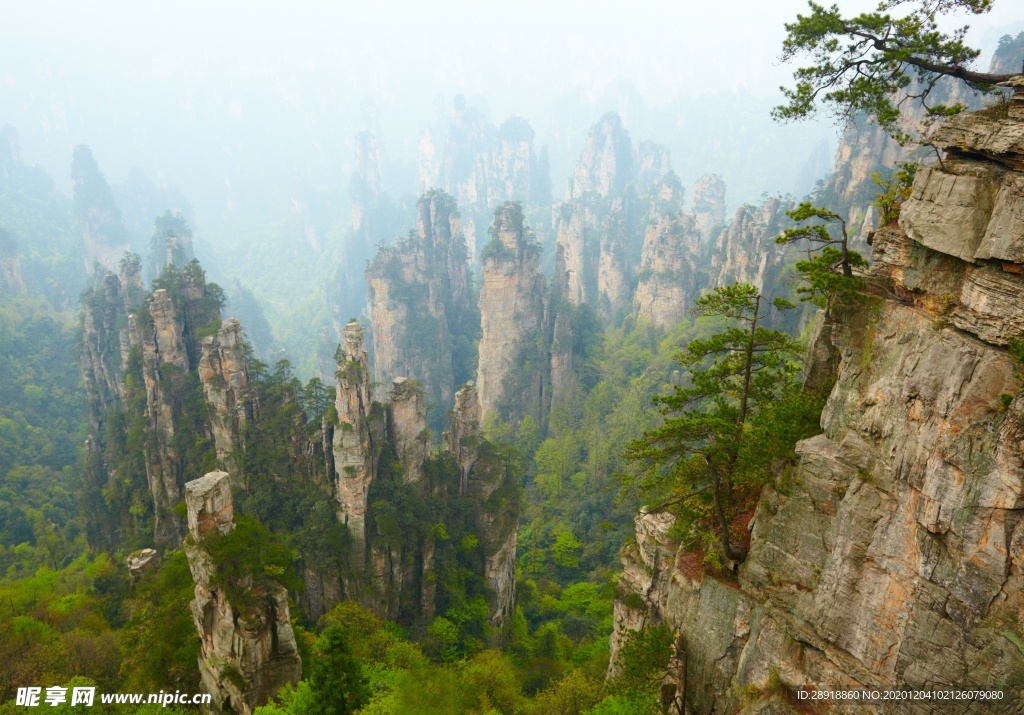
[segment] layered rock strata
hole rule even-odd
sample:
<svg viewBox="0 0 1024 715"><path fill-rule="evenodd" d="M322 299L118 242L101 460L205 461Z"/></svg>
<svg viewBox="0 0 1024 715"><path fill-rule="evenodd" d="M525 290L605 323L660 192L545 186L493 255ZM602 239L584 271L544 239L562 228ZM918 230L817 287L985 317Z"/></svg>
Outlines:
<svg viewBox="0 0 1024 715"><path fill-rule="evenodd" d="M334 491L338 506L338 520L347 525L355 543L353 550L357 555L365 543L367 499L370 483L376 472L377 457L371 442L371 424L372 398L368 358L363 346L363 327L355 321L345 325L342 335L342 353L337 372L336 403L337 423L333 437L333 454L336 473Z"/></svg>
<svg viewBox="0 0 1024 715"><path fill-rule="evenodd" d="M381 249L366 270L366 277L374 347L374 378L387 385L397 377L412 377L421 384L429 400L438 405L451 404L457 370L462 378L464 368L456 359L452 344L460 339L471 343L475 336L477 320L468 273L466 244L461 231L459 214L453 199L441 191L426 193L417 204L418 229L397 245Z"/></svg>
<svg viewBox="0 0 1024 715"><path fill-rule="evenodd" d="M708 174L699 178L695 184L691 193L692 206L691 210L695 218L697 228L703 240L709 240L713 228L724 224L726 213L725 197L726 193L726 185L722 178L716 174Z"/></svg>
<svg viewBox="0 0 1024 715"><path fill-rule="evenodd" d="M515 583L518 516L518 491L504 461L482 437L479 420L480 406L475 385L469 383L457 393L455 407L450 418L451 430L445 435L446 449L458 465L460 477L460 494L467 494L473 499L475 524L483 549L485 562L484 577L492 596L489 605L489 621L494 628L496 641L515 611Z"/></svg>
<svg viewBox="0 0 1024 715"><path fill-rule="evenodd" d="M224 472L212 472L185 485L189 540L185 544L195 588L195 597L190 607L201 644L199 663L202 690L213 697L209 708L214 712L230 712L248 715L257 707L267 703L283 685L296 683L301 678L302 666L294 631L291 625L287 591L276 583L266 587L238 586L247 590L252 603L244 607L230 603L217 575L218 567L203 547L204 537L215 531L225 535L234 529L230 476Z"/></svg>
<svg viewBox="0 0 1024 715"><path fill-rule="evenodd" d="M524 225L521 208L515 204L507 204L495 213L491 242L483 254L483 280L480 292L481 333L477 379L482 417L494 411L509 389L508 397L518 401L526 414L532 414L540 422L541 382L538 359L534 363L536 368L527 375L523 370L527 353L536 348L543 325L544 278L540 270L540 251Z"/></svg>
<svg viewBox="0 0 1024 715"><path fill-rule="evenodd" d="M218 462L222 467L236 478L240 476L237 452L241 447L241 437L247 424L254 416L254 400L249 383L247 364L241 324L236 320L227 320L222 325L217 334L203 339L201 356L197 369L203 388L204 397L209 410L211 430L213 434Z"/></svg>
<svg viewBox="0 0 1024 715"><path fill-rule="evenodd" d="M697 222L692 215L663 216L647 226L640 267L640 278L633 298L637 316L663 329L674 327L686 317L697 286L699 250L701 235Z"/></svg>
<svg viewBox="0 0 1024 715"><path fill-rule="evenodd" d="M635 544L623 550L622 598L616 599L612 662L627 629L660 622L675 630L678 670L667 676L671 706L687 712L799 713L798 691L859 689L940 691L961 689L1000 690L1000 701L951 703L931 699L906 701L897 705L818 701L820 712L978 713L1019 711L1024 705L1024 568L1024 409L1020 367L1003 346L1020 331L1024 284L1012 217L1021 210L1019 194L1003 189L1019 181L1023 172L1011 168L1023 155L1019 119L965 115L932 134L932 143L952 150L942 165L920 172L898 221L873 235L873 293L884 297L836 310L815 334L809 377L834 364L834 385L822 415L823 434L797 443L795 463L780 469L764 492L750 525L750 552L735 581L695 569L693 557L671 542L671 515L640 513Z"/></svg>

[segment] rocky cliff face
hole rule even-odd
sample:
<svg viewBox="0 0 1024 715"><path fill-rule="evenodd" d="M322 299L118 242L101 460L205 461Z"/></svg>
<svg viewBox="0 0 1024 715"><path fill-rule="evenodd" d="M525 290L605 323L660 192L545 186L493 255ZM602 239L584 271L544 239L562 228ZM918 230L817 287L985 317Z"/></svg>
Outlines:
<svg viewBox="0 0 1024 715"><path fill-rule="evenodd" d="M491 242L483 254L483 280L480 292L481 333L477 379L482 417L496 409L500 400L506 397L516 400L526 414L532 414L540 422L541 377L537 370L522 375L526 354L537 345L543 323L544 278L540 271L540 249L526 232L521 209L514 204L507 204L495 213Z"/></svg>
<svg viewBox="0 0 1024 715"><path fill-rule="evenodd" d="M725 204L726 186L724 180L716 174L709 174L699 178L695 184L691 193L692 209L700 235L705 241L709 239L711 232L715 227L723 225L725 221Z"/></svg>
<svg viewBox="0 0 1024 715"><path fill-rule="evenodd" d="M595 193L602 197L621 192L633 177L635 160L631 141L617 113L608 112L590 130L581 156L567 189L565 201L578 199L589 193ZM649 173L659 162L651 156L654 152L646 152L644 167Z"/></svg>
<svg viewBox="0 0 1024 715"><path fill-rule="evenodd" d="M686 317L697 288L699 249L701 234L697 222L692 215L677 215L662 216L647 227L640 268L640 278L634 297L634 304L638 317L648 320L659 327L665 329L673 327Z"/></svg>
<svg viewBox="0 0 1024 715"><path fill-rule="evenodd" d="M475 258L486 241L485 229L491 212L506 201L532 202L541 206L550 202L546 155L537 156L534 151L534 132L527 121L519 117L510 117L497 128L487 122L483 114L459 96L454 101L452 114L446 127L434 127L423 132L419 142L420 190L442 189L453 196L464 213L463 225L470 256Z"/></svg>
<svg viewBox="0 0 1024 715"><path fill-rule="evenodd" d="M241 437L246 424L253 418L255 410L254 399L250 389L247 364L241 324L236 320L228 320L223 323L217 335L203 338L201 356L197 369L203 388L204 397L210 413L210 421L219 465L237 478L239 474L237 452L241 447Z"/></svg>
<svg viewBox="0 0 1024 715"><path fill-rule="evenodd" d="M445 436L445 447L458 466L460 478L459 494L471 496L474 504L474 519L483 546L485 561L484 579L493 595L490 601L490 620L498 635L515 612L515 581L518 516L518 496L517 485L513 484L504 462L483 439L480 430L480 403L475 385L471 381L458 392L450 420L451 429Z"/></svg>
<svg viewBox="0 0 1024 715"><path fill-rule="evenodd" d="M798 712L797 689L1001 689L1004 699L996 704L966 703L957 712L1018 712L1024 703L1024 650L1020 647L1024 614L1024 521L1024 409L1020 368L1004 347L1021 329L1022 294L1019 182L1024 168L1024 119L990 115L961 115L934 133L930 140L948 152L943 164L920 172L898 222L873 235L873 271L878 297L830 315L810 351L809 376L835 365L835 382L822 416L823 434L798 443L796 464L780 469L762 496L750 526L750 551L736 582L692 569L692 557L678 550L669 537L671 515L640 513L635 546L623 550L622 597L615 603L614 653L627 629L662 621L677 631L678 671L671 677L688 712ZM900 713L952 713L944 701L905 701ZM822 700L820 712L860 712L854 704Z"/></svg>
<svg viewBox="0 0 1024 715"><path fill-rule="evenodd" d="M342 332L342 357L337 370L336 410L338 423L333 436L333 453L336 472L335 495L339 508L337 519L348 526L354 542L353 552L357 553L364 547L366 530L365 522L369 485L376 471L376 456L371 444L371 427L372 398L368 360L363 345L363 327L355 322L350 322Z"/></svg>
<svg viewBox="0 0 1024 715"><path fill-rule="evenodd" d="M108 273L83 301L82 328L79 359L90 400L93 429L92 442L98 455L105 451L107 417L123 409L122 417L142 420L145 437L141 446L153 513L154 535L159 545L179 544L184 533L171 508L180 501L187 459L177 435L183 428L205 436L208 425L199 423L199 406L193 398L199 386L193 375L203 354L198 336L201 330L219 322L219 292L208 288L203 270L193 262L169 281L169 286L144 297L141 279L141 262L131 255L122 261L120 275ZM133 479L131 474L117 475L113 470L105 479L119 482ZM124 456L123 444L109 457L114 461Z"/></svg>
<svg viewBox="0 0 1024 715"><path fill-rule="evenodd" d="M142 371L146 389L147 415L155 440L146 451L148 478L154 506L156 538L162 544L172 544L180 541L181 535L169 510L181 499L182 475L178 474L182 459L175 438L175 402L183 390L185 374L189 367L183 336L183 327L171 298L165 289L155 290L149 302L149 314L152 318L152 330L140 335L142 350ZM137 322L130 318L130 325Z"/></svg>
<svg viewBox="0 0 1024 715"><path fill-rule="evenodd" d="M429 433L427 429L427 411L422 392L415 383L404 377L397 377L392 383L390 399L387 410L388 433L404 472L403 478L406 483L416 484L423 480L423 464L430 451Z"/></svg>
<svg viewBox="0 0 1024 715"><path fill-rule="evenodd" d="M749 283L773 296L777 293L788 294L788 287L782 284L781 277L793 260L794 252L774 243L782 230L792 225L785 212L793 207L793 202L776 197L769 197L759 206L746 205L738 209L733 219L704 250L708 274L707 286L728 285L735 282Z"/></svg>
<svg viewBox="0 0 1024 715"><path fill-rule="evenodd" d="M439 405L450 405L456 379L467 379L466 369L452 345L459 341L471 344L477 330L477 320L468 273L466 244L461 231L458 211L452 198L441 191L426 193L417 204L418 229L397 245L381 249L366 271L366 277L374 343L374 378L385 384L398 377L412 377L421 383L430 401Z"/></svg>
<svg viewBox="0 0 1024 715"><path fill-rule="evenodd" d="M224 472L212 472L185 485L189 538L185 546L195 587L195 597L190 606L193 618L201 643L199 666L203 691L212 695L211 711L248 715L257 707L267 703L283 685L296 683L301 677L302 666L294 632L291 625L287 591L278 584L262 587L238 584L247 591L252 603L243 607L230 603L217 578L217 567L203 547L203 539L212 532L229 533L234 529L230 476Z"/></svg>
<svg viewBox="0 0 1024 715"><path fill-rule="evenodd" d="M835 171L822 190L822 201L836 211L847 216L851 234L864 241L877 222L877 211L871 204L878 190L872 179L872 172L886 173L899 162L916 161L931 161L935 155L932 150L913 141L901 146L878 126L858 118L848 124L843 133L835 158ZM973 91L958 81L941 78L929 98L929 104L962 105L971 110L980 109L985 101L982 94ZM989 71L995 73L1006 73L1019 71L1024 60L1024 32L1014 38L1006 36L991 60ZM904 113L900 129L919 138L930 123L924 108L913 102ZM908 94L918 92L921 88L915 84L908 87Z"/></svg>

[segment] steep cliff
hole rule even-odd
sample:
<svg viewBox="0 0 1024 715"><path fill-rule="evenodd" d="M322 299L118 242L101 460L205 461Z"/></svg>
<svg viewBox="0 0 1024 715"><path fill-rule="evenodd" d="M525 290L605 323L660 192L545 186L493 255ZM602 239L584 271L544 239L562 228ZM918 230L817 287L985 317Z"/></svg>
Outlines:
<svg viewBox="0 0 1024 715"><path fill-rule="evenodd" d="M726 186L722 178L716 174L710 174L700 177L694 185L691 195L692 205L692 212L695 216L696 224L702 238L708 240L713 229L724 224L726 212L725 202Z"/></svg>
<svg viewBox="0 0 1024 715"><path fill-rule="evenodd" d="M374 348L374 379L385 384L398 377L412 377L422 385L430 402L439 406L450 404L456 382L468 379L473 360L472 348L478 329L478 319L468 275L467 250L454 200L444 192L434 191L423 195L417 205L418 229L397 245L380 249L366 271L366 278Z"/></svg>
<svg viewBox="0 0 1024 715"><path fill-rule="evenodd" d="M1024 702L1024 651L1022 647L1024 528L1019 516L1024 505L1024 410L1020 367L1004 347L1024 326L1020 311L1022 294L1019 184L1024 166L1024 120L992 113L959 116L933 133L929 140L948 152L943 163L920 172L898 221L873 234L873 297L831 313L809 349L809 376L834 364L834 385L821 418L823 434L797 443L795 464L780 466L750 522L750 551L737 579L702 572L671 540L672 515L640 513L635 546L625 548L612 654L628 629L663 621L676 632L678 669L669 679L689 712L799 712L797 690L896 689L920 690L1001 689L1000 702L963 702L958 709L936 699L874 704L879 713L1018 712ZM864 704L820 700L817 712L861 712Z"/></svg>
<svg viewBox="0 0 1024 715"><path fill-rule="evenodd" d="M635 160L631 141L617 113L608 112L590 129L583 151L568 185L565 197L566 201L582 198L590 192L604 197L621 192L633 177ZM652 160L645 168L649 173L656 162Z"/></svg>
<svg viewBox="0 0 1024 715"><path fill-rule="evenodd" d="M539 156L534 151L534 131L525 119L514 116L507 119L497 128L488 122L483 113L469 104L460 94L455 98L449 122L427 129L421 134L419 148L420 190L442 189L453 196L464 213L463 227L470 256L475 258L485 242L485 230L490 215L496 207L509 200L545 206L550 200L546 153Z"/></svg>
<svg viewBox="0 0 1024 715"><path fill-rule="evenodd" d="M693 215L679 214L662 217L648 225L643 247L638 284L634 297L634 304L638 317L651 321L657 326L665 329L675 326L686 317L697 288L699 252L699 246L702 234Z"/></svg>
<svg viewBox="0 0 1024 715"><path fill-rule="evenodd" d="M163 546L179 543L184 533L172 509L181 499L181 490L188 469L199 469L205 457L208 425L205 418L202 386L196 370L202 356L202 335L219 327L222 294L218 286L206 283L205 274L194 260L182 269L173 268L161 277L162 284L146 298L141 285L141 261L129 255L121 263L120 276L109 273L83 299L79 361L89 396L93 429L91 441L99 462L89 468L97 484L108 490L118 509L146 513L156 541ZM133 486L141 467L148 487L148 503L138 503L140 496ZM139 529L142 522L135 516L133 529Z"/></svg>
<svg viewBox="0 0 1024 715"><path fill-rule="evenodd" d="M876 209L871 204L878 190L872 179L872 172L887 174L900 162L933 160L934 153L930 148L914 141L901 145L875 124L858 117L846 125L837 150L834 163L835 169L819 193L819 201L846 217L852 233L862 243L878 221ZM984 95L969 88L961 82L941 77L929 97L929 104L960 105L972 110L980 109L985 102ZM995 73L1007 73L1019 70L1024 60L1024 32L1015 37L1004 36L990 62L989 71ZM900 130L920 139L932 121L920 104L908 103L901 119ZM908 94L917 93L922 88L916 82L906 89Z"/></svg>
<svg viewBox="0 0 1024 715"><path fill-rule="evenodd" d="M188 537L186 551L195 587L195 597L189 606L201 643L199 666L202 690L212 696L211 711L248 715L257 707L267 703L282 685L296 683L301 677L302 665L294 632L291 624L287 592L280 584L273 582L253 584L252 573L229 585L218 573L223 567L217 564L207 551L206 542L210 537L228 537L234 529L233 506L229 474L222 472L212 472L187 483L184 490L188 517ZM244 596L244 603L231 603L228 598L229 586L238 589Z"/></svg>
<svg viewBox="0 0 1024 715"><path fill-rule="evenodd" d="M491 231L492 239L483 252L483 279L480 291L481 332L477 378L482 418L497 409L501 400L509 400L518 406L522 414L532 414L539 423L543 389L541 363L538 349L544 318L544 278L540 271L540 250L525 226L521 208L515 204L506 204L495 212Z"/></svg>
<svg viewBox="0 0 1024 715"><path fill-rule="evenodd" d="M470 382L458 392L450 420L451 430L445 435L446 449L457 465L459 477L459 494L471 496L474 505L473 521L481 537L484 559L484 578L490 593L489 620L498 635L515 612L516 545L518 531L519 489L507 465L491 444L483 440L480 430L480 403L475 385Z"/></svg>
<svg viewBox="0 0 1024 715"><path fill-rule="evenodd" d="M793 289L786 277L791 271L791 267L801 256L797 246L784 247L777 244L776 239L784 229L794 225L785 212L794 206L793 201L777 197L768 197L758 206L746 205L737 209L734 218L710 241L703 245L702 255L704 271L698 290L740 282L753 284L772 300L776 297L793 298ZM781 316L777 313L771 318L787 320L790 327L796 327L792 322L801 320L801 311L790 311L791 315Z"/></svg>
<svg viewBox="0 0 1024 715"><path fill-rule="evenodd" d="M197 371L203 386L203 392L210 416L210 421L219 465L235 477L239 477L238 451L242 446L241 439L245 426L254 416L255 406L249 383L247 362L241 324L236 320L228 320L222 324L217 334L203 339L201 357L197 366Z"/></svg>
<svg viewBox="0 0 1024 715"><path fill-rule="evenodd" d="M377 458L371 443L371 431L378 429L377 420L372 420L372 398L368 360L363 345L363 327L355 322L351 322L343 329L341 359L338 365L336 399L337 426L334 432L333 451L336 474L334 493L339 506L338 520L347 525L355 544L354 550L357 554L365 543L366 526L365 522L369 484L375 474Z"/></svg>

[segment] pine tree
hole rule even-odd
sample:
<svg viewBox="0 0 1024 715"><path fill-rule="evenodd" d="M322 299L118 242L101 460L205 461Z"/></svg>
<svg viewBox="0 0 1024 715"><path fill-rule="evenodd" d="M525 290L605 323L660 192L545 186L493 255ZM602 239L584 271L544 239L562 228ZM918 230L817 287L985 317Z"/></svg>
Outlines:
<svg viewBox="0 0 1024 715"><path fill-rule="evenodd" d="M757 413L794 386L800 347L788 334L762 326L770 311L791 309L795 306L781 298L770 302L755 287L742 283L720 288L698 300L694 315L725 319L728 327L705 340L694 340L676 357L680 364L690 369L689 386L674 386L672 393L654 398L665 418L663 424L630 443L624 455L639 468L637 472L626 477L628 485L650 500L663 500L650 511L664 510L698 497L710 498L723 557L738 562L746 556L734 542L729 529L734 477L744 453L749 424Z"/></svg>

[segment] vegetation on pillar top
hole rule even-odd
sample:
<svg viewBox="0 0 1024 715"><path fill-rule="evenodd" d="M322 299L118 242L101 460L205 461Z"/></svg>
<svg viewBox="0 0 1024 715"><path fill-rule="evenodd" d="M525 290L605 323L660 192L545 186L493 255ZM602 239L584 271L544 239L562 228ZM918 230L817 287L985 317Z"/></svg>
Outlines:
<svg viewBox="0 0 1024 715"><path fill-rule="evenodd" d="M930 117L953 116L964 109L964 105L927 104L941 77L951 77L978 91L995 91L994 85L1020 75L1020 73L984 73L971 68L981 51L966 45L967 24L945 33L939 27L942 17L957 12L979 15L989 12L994 0L885 0L872 12L846 17L836 4L828 6L809 1L810 12L785 25L787 32L780 58L788 63L806 55L810 62L794 71L795 88L780 87L787 101L773 109L773 116L782 122L812 117L822 104L844 121L862 112L902 144L911 138L898 124L905 105L919 103ZM897 15L889 14L894 9L905 11Z"/></svg>

